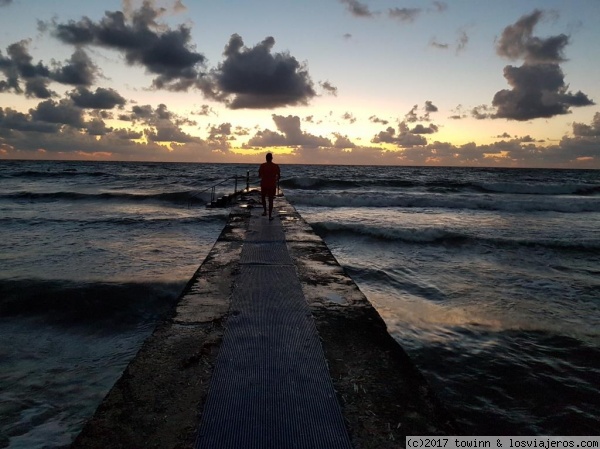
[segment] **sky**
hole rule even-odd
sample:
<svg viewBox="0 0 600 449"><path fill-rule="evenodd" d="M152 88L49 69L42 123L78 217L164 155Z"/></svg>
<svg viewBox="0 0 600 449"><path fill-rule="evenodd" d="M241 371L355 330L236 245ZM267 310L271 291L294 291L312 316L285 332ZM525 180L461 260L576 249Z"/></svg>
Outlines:
<svg viewBox="0 0 600 449"><path fill-rule="evenodd" d="M114 0L92 1L0 0L0 159L143 161L257 163L270 151L279 163L579 168L600 169L600 0L443 0L429 1L403 0Z"/></svg>

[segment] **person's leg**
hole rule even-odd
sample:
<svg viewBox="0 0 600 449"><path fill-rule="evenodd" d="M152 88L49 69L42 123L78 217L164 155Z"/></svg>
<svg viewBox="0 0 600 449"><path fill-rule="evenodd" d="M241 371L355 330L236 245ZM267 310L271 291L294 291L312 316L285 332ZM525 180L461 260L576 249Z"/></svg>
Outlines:
<svg viewBox="0 0 600 449"><path fill-rule="evenodd" d="M272 218L273 204L274 197L270 195L269 196L269 216L270 220Z"/></svg>
<svg viewBox="0 0 600 449"><path fill-rule="evenodd" d="M266 193L263 188L262 190L261 188L261 193L263 209L263 216L266 216L267 212L266 197Z"/></svg>

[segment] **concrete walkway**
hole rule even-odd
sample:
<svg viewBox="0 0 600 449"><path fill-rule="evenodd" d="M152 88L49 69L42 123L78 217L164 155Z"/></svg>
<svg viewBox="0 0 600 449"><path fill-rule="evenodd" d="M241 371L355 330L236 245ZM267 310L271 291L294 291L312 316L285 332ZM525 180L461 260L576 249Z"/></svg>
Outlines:
<svg viewBox="0 0 600 449"><path fill-rule="evenodd" d="M218 356L195 445L196 449L270 449L349 449L351 445L333 386L317 330L285 241L285 234L278 216L272 222L261 216L262 208L256 208L252 212L240 258L240 270L235 281L230 312L223 341Z"/></svg>

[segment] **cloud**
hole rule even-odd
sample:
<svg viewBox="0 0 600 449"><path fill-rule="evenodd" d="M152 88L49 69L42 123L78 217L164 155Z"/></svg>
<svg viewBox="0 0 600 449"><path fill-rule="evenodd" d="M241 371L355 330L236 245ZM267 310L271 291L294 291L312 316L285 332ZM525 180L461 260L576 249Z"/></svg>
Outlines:
<svg viewBox="0 0 600 449"><path fill-rule="evenodd" d="M0 0L0 7L2 7L9 6L12 2L12 0Z"/></svg>
<svg viewBox="0 0 600 449"><path fill-rule="evenodd" d="M342 116L342 119L352 124L356 122L356 118L349 112L345 112Z"/></svg>
<svg viewBox="0 0 600 449"><path fill-rule="evenodd" d="M214 99L223 101L232 109L249 108L272 108L295 105L306 105L316 94L313 87L313 83L305 66L288 53L270 53L275 43L274 38L268 37L252 48L245 47L242 39L239 35L233 34L224 51L225 60L211 74L211 82L206 81L203 86L205 93Z"/></svg>
<svg viewBox="0 0 600 449"><path fill-rule="evenodd" d="M388 16L393 19L400 20L398 21L412 23L421 13L423 9L417 8L399 8L390 8L388 11Z"/></svg>
<svg viewBox="0 0 600 449"><path fill-rule="evenodd" d="M438 107L434 105L433 105L432 101L427 100L425 103L425 111L430 113L431 112L436 112L438 111Z"/></svg>
<svg viewBox="0 0 600 449"><path fill-rule="evenodd" d="M38 104L36 108L29 111L33 120L51 123L69 125L76 128L84 128L83 110L74 105L72 101L63 99L59 101L48 99Z"/></svg>
<svg viewBox="0 0 600 449"><path fill-rule="evenodd" d="M334 96L337 96L338 88L332 85L329 81L324 81L326 82L321 82L319 83L322 88L328 93Z"/></svg>
<svg viewBox="0 0 600 449"><path fill-rule="evenodd" d="M458 36L456 39L456 45L455 52L457 55L463 51L464 51L469 41L469 38L466 31L462 29L457 30ZM435 36L430 41L429 46L437 49L444 50L448 50L452 47L450 44L443 42L439 42Z"/></svg>
<svg viewBox="0 0 600 449"><path fill-rule="evenodd" d="M395 144L401 147L409 147L423 145L427 145L427 140L423 136L411 133L406 124L403 121L400 125L400 132L396 135L396 130L392 127L388 127L386 130L379 133L370 141L373 143L384 143Z"/></svg>
<svg viewBox="0 0 600 449"><path fill-rule="evenodd" d="M438 126L434 125L436 124L431 124L427 126L426 127L421 124L419 124L409 131L413 134L432 134L438 131Z"/></svg>
<svg viewBox="0 0 600 449"><path fill-rule="evenodd" d="M178 126L167 120L157 123L154 130L146 130L145 134L149 141L155 142L184 143L196 142L197 143L201 141L201 139L190 135L181 130Z"/></svg>
<svg viewBox="0 0 600 449"><path fill-rule="evenodd" d="M352 143L348 137L343 135L339 133L333 133L336 138L335 142L333 144L334 147L340 149L349 149L356 148L356 146L353 142Z"/></svg>
<svg viewBox="0 0 600 449"><path fill-rule="evenodd" d="M390 122L387 120L379 118L374 115L370 117L369 116L369 121L373 123L378 123L384 125L386 125Z"/></svg>
<svg viewBox="0 0 600 449"><path fill-rule="evenodd" d="M98 136L102 136L107 134L112 131L112 128L108 128L103 120L99 119L100 118L95 118L86 123L86 128L89 135Z"/></svg>
<svg viewBox="0 0 600 449"><path fill-rule="evenodd" d="M123 53L128 64L144 66L148 72L157 76L153 81L153 88L179 91L186 90L195 85L201 74L199 70L205 61L205 57L193 50L190 43L191 31L187 25L181 25L174 30L156 20L165 13L165 9L155 7L152 1L145 0L139 9L125 12L119 11L106 11L104 16L98 23L85 16L79 21L72 20L67 23L54 23L49 26L54 36L64 43L80 46L97 46L116 50Z"/></svg>
<svg viewBox="0 0 600 449"><path fill-rule="evenodd" d="M69 94L75 105L81 108L98 109L112 109L117 106L125 106L126 100L118 92L111 88L106 89L104 88L97 88L95 92L92 92L84 87L80 87Z"/></svg>
<svg viewBox="0 0 600 449"><path fill-rule="evenodd" d="M211 126L209 134L209 139L213 140L223 138L227 138L232 135L231 129L232 127L231 123L224 123L218 126Z"/></svg>
<svg viewBox="0 0 600 449"><path fill-rule="evenodd" d="M51 75L52 79L63 84L86 86L91 86L94 82L99 71L98 67L94 64L87 54L83 49L78 49L77 48L66 65L58 65Z"/></svg>
<svg viewBox="0 0 600 449"><path fill-rule="evenodd" d="M600 112L596 112L593 118L591 125L580 123L574 122L572 126L574 136L581 137L600 137Z"/></svg>
<svg viewBox="0 0 600 449"><path fill-rule="evenodd" d="M544 14L541 10L534 10L531 14L523 16L514 24L506 27L503 31L497 45L496 50L499 55L512 60L523 59L529 63L559 63L565 60L563 55L565 46L569 43L569 37L564 34L562 34L544 39L533 36L533 30Z"/></svg>
<svg viewBox="0 0 600 449"><path fill-rule="evenodd" d="M469 37L466 32L465 30L460 30L458 31L459 35L457 41L456 52L457 54L465 50L466 47L469 41Z"/></svg>
<svg viewBox="0 0 600 449"><path fill-rule="evenodd" d="M368 6L356 0L340 0L341 3L346 5L349 12L355 17L368 18L374 17L375 13L371 12Z"/></svg>
<svg viewBox="0 0 600 449"><path fill-rule="evenodd" d="M504 75L508 82L513 88L509 90L505 89L496 93L492 103L497 109L496 117L517 120L521 121L544 117L546 118L569 113L571 107L593 105L594 103L588 96L580 91L574 94L568 91L568 87L564 82L564 75L558 64L542 64L530 65L526 64L520 67L508 66L504 68Z"/></svg>
<svg viewBox="0 0 600 449"><path fill-rule="evenodd" d="M471 111L471 116L474 118L479 120L484 119L492 118L495 116L494 109L487 105L483 105L485 104L474 107Z"/></svg>
<svg viewBox="0 0 600 449"><path fill-rule="evenodd" d="M203 116L216 115L218 115L209 105L205 104L201 105L200 109L196 111L192 112L192 114Z"/></svg>
<svg viewBox="0 0 600 449"><path fill-rule="evenodd" d="M32 120L31 116L14 110L10 108L4 108L0 107L0 135L10 135L10 131L17 131L41 133L54 133L58 131L59 127L57 124L36 120Z"/></svg>
<svg viewBox="0 0 600 449"><path fill-rule="evenodd" d="M436 38L432 38L429 45L434 48L445 50L449 49L449 44L445 43L441 43L436 40Z"/></svg>
<svg viewBox="0 0 600 449"><path fill-rule="evenodd" d="M12 91L19 94L24 93L27 97L48 98L55 94L47 88L49 83L50 69L40 62L35 65L32 63L33 59L29 52L28 47L31 40L22 40L8 46L6 58L0 50L0 71L4 76L6 80L0 80L0 92L7 92ZM25 80L25 92L21 86L21 80Z"/></svg>
<svg viewBox="0 0 600 449"><path fill-rule="evenodd" d="M279 133L270 130L258 131L254 137L252 137L244 147L248 148L255 147L292 146L317 147L332 147L332 142L328 139L320 136L316 136L302 131L299 117L290 115L286 117L273 114L272 117L275 123Z"/></svg>
<svg viewBox="0 0 600 449"><path fill-rule="evenodd" d="M574 94L568 91L568 86L564 81L564 75L558 63L564 61L564 48L569 42L568 36L562 34L544 39L533 36L533 29L543 15L543 11L535 10L534 12L519 19L516 23L505 28L498 42L496 50L499 55L511 59L524 59L524 64L519 67L509 65L504 68L504 76L512 89L505 89L495 93L492 104L498 109L494 117L523 121L538 118L546 118L569 113L570 108L595 104L588 96L580 91Z"/></svg>
<svg viewBox="0 0 600 449"><path fill-rule="evenodd" d="M29 52L30 40L22 40L8 46L6 58L0 51L0 71L6 79L0 81L0 92L12 91L18 94L24 93L28 97L44 99L50 98L57 95L47 87L53 81L63 84L90 86L94 81L99 70L83 50L77 49L66 63L61 64L53 61L53 68L51 69L40 61L33 65L33 59ZM25 91L21 86L21 82L25 82Z"/></svg>
<svg viewBox="0 0 600 449"><path fill-rule="evenodd" d="M414 105L412 109L407 113L405 114L404 121L411 123L414 123L420 121L430 122L430 114L438 111L438 108L429 100L425 102L423 109L425 112L424 116L417 113L419 109L418 105Z"/></svg>

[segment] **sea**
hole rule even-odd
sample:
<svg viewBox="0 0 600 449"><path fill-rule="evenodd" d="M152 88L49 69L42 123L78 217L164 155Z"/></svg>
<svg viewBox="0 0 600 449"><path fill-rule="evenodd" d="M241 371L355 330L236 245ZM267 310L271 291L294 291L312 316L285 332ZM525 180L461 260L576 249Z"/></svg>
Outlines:
<svg viewBox="0 0 600 449"><path fill-rule="evenodd" d="M281 165L283 194L328 245L333 254L385 320L389 332L407 352L466 435L600 435L600 170ZM235 179L244 186L248 174L254 184L257 165L111 162L0 161L0 448L61 448L69 445L160 320L170 312L182 290L206 257L228 219L230 209L205 207L212 197L233 191Z"/></svg>

